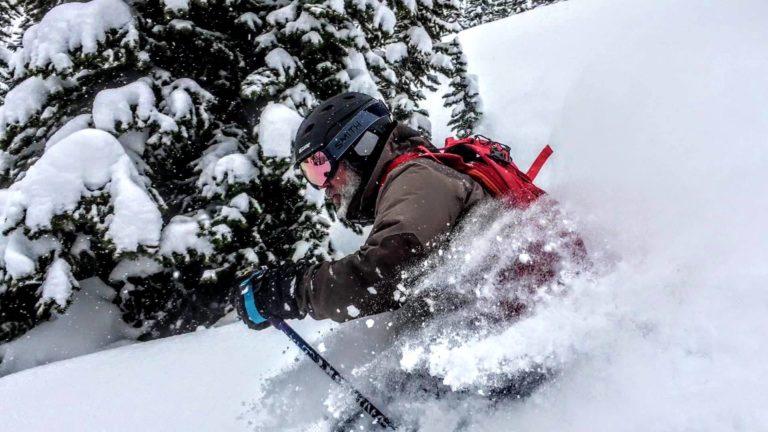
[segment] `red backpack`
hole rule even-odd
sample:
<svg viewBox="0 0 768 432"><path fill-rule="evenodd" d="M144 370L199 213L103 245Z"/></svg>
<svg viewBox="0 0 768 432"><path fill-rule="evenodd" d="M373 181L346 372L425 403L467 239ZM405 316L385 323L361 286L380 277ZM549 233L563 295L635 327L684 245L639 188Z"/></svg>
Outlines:
<svg viewBox="0 0 768 432"><path fill-rule="evenodd" d="M507 199L514 207L526 207L546 192L532 183L546 161L553 152L549 145L545 146L526 173L521 171L512 160L509 147L480 135L461 139L447 138L444 147L433 152L422 145L395 158L387 167L380 184L384 184L387 176L396 168L404 163L419 158L429 158L469 176L478 182L494 197Z"/></svg>

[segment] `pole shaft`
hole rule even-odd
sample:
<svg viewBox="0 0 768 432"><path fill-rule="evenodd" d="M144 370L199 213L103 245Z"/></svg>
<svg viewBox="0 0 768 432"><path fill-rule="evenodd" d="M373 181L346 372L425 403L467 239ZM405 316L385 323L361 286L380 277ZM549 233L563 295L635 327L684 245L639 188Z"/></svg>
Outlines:
<svg viewBox="0 0 768 432"><path fill-rule="evenodd" d="M282 331L303 352L325 372L332 380L341 385L353 394L358 405L379 424L383 427L394 430L396 429L392 422L362 394L358 391L323 357L308 343L286 323L282 319L269 317L268 320L274 327Z"/></svg>

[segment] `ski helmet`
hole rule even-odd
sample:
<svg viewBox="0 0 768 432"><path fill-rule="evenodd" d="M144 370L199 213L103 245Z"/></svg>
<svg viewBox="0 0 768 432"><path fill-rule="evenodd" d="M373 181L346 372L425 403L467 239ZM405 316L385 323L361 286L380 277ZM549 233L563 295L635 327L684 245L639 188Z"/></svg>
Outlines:
<svg viewBox="0 0 768 432"><path fill-rule="evenodd" d="M300 125L292 145L293 154L296 162L311 185L320 188L325 187L329 179L333 177L339 166L341 160L346 160L359 174L366 175L381 150L384 139L394 124L390 111L383 102L368 95L355 92L347 92L332 97L324 101L313 110Z"/></svg>

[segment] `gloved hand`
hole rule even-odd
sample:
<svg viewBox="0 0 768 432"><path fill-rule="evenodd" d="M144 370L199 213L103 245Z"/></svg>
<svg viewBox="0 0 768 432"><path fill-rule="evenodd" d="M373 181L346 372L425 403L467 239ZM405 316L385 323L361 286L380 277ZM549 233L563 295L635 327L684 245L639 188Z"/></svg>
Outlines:
<svg viewBox="0 0 768 432"><path fill-rule="evenodd" d="M300 311L295 296L295 290L296 278L302 276L306 265L302 263L291 263L271 268L262 268L239 278L236 285L233 289L234 304L240 317L250 329L261 330L270 326L267 317L277 317L285 319L303 318L305 313Z"/></svg>

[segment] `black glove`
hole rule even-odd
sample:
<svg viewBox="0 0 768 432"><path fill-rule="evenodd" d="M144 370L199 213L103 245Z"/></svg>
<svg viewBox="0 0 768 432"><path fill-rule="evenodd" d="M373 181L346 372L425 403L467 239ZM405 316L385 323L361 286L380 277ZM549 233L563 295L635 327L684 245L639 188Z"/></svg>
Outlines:
<svg viewBox="0 0 768 432"><path fill-rule="evenodd" d="M270 327L267 317L276 317L284 319L304 318L305 313L299 309L295 296L295 289L297 278L301 277L306 266L304 263L290 263L272 268L263 268L250 273L243 277L239 278L233 293L234 303L240 317L250 329L260 330Z"/></svg>

